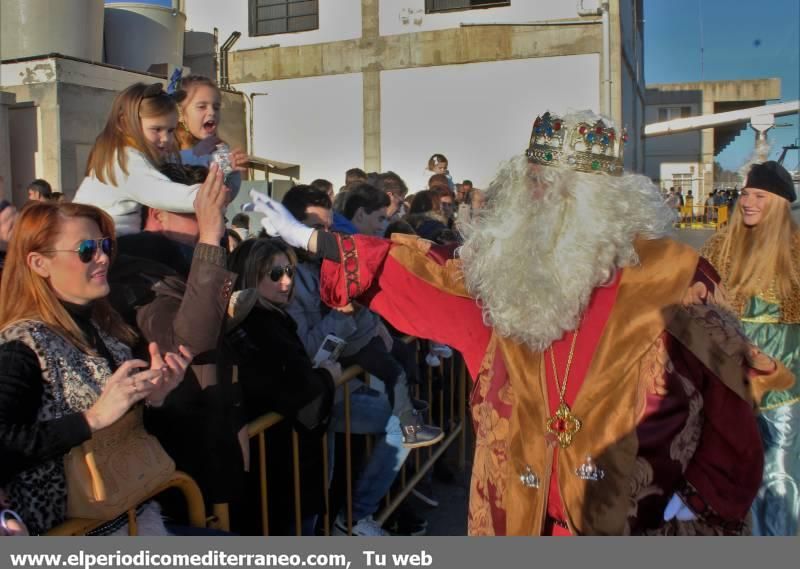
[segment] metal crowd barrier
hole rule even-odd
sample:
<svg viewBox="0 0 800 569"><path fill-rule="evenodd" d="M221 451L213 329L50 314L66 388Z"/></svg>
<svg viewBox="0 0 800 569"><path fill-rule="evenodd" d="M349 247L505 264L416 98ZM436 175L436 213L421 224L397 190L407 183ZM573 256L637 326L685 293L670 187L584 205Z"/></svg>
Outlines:
<svg viewBox="0 0 800 569"><path fill-rule="evenodd" d="M679 218L675 225L679 228L696 229L712 229L717 230L727 226L729 219L729 209L728 205L718 206L691 205L693 206L681 206L677 208Z"/></svg>
<svg viewBox="0 0 800 569"><path fill-rule="evenodd" d="M452 444L459 441L458 454L459 466L463 471L466 461L467 443L465 426L466 414L467 382L466 369L462 359L455 351L453 356L440 364L443 382L439 392L439 425L446 433L445 439L436 445L412 450L399 473L400 489L394 496L388 495L384 498L385 506L374 518L378 524L383 524L391 514ZM360 377L368 384L370 376L359 366L351 366L343 371L341 378L337 382L337 388L344 385L346 511L348 534L353 531L352 509L354 471L352 461L352 438L351 425L350 380ZM269 521L268 517L269 491L267 480L267 458L266 431L284 419L278 413L269 413L251 422L248 426L248 436L257 441L258 456L256 461L260 485L260 504L263 535L269 535ZM292 456L295 532L301 536L301 511L299 446L297 432L292 430ZM323 535L330 535L331 527L330 497L328 483L328 459L327 433L322 437L321 446L323 475L321 479L324 486L324 508L322 521ZM434 394L432 369L428 368L423 388L427 391L427 401L432 404ZM450 411L450 422L445 423L445 400L444 385L445 379L450 386L447 405ZM401 340L407 343L417 342L417 359L420 360L420 348L416 338L407 336ZM433 409L431 404L428 410L428 421L433 422ZM219 529L228 530L228 524L219 524ZM420 385L415 396L419 397ZM285 460L284 456L276 460Z"/></svg>
<svg viewBox="0 0 800 569"><path fill-rule="evenodd" d="M191 527L205 528L207 522L204 501L199 487L191 477L181 471L176 471L170 480L166 482L152 492L142 503L149 501L163 492L170 489L178 489L183 495L187 503L188 520ZM46 536L81 536L112 520L96 520L72 518L46 532ZM127 511L129 535L133 536L138 535L136 515L136 508Z"/></svg>
<svg viewBox="0 0 800 569"><path fill-rule="evenodd" d="M467 379L466 368L460 355L454 351L453 357L443 360L439 367L442 380L438 393L433 390L433 369L428 367L423 386L417 385L415 395L418 399L423 389L428 397L428 422L432 424L434 420L433 406L434 394L438 394L438 426L446 432L445 439L436 445L412 450L399 473L400 489L395 496L385 496L383 509L374 517L377 523L382 525L449 447L458 441L458 462L460 469L465 469L467 448L466 425ZM207 518L201 490L190 476L177 471L172 479L151 493L146 502L172 487L180 490L186 500L190 526L195 527L210 527L230 532L231 522L228 504L213 504L211 517ZM267 479L267 456L266 431L282 421L283 417L277 413L268 413L249 423L247 429L249 439L255 439L258 450L257 464L259 479L259 497L263 535L269 535L269 521L268 517L269 491ZM344 386L346 507L348 533L352 533L353 521L352 517L353 481L350 381L360 376L368 385L370 376L359 366L352 366L344 370L335 387ZM301 535L301 508L299 444L298 433L292 429L292 452L294 515L296 535ZM82 536L111 520L70 519L46 533L52 536ZM324 487L323 531L326 536L331 533L329 481L328 477L329 465L327 433L321 436L322 470L321 483ZM137 535L136 512L134 508L127 512L130 535ZM420 342L414 337L406 336L401 340L408 344L417 342L417 365L423 356L420 352ZM449 410L449 421L445 421L445 409ZM449 388L445 394L445 382Z"/></svg>

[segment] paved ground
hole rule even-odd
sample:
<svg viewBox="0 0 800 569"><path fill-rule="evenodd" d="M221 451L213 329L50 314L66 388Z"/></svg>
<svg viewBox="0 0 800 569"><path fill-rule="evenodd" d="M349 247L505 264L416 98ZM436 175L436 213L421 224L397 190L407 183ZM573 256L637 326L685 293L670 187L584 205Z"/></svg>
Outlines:
<svg viewBox="0 0 800 569"><path fill-rule="evenodd" d="M467 516L470 475L472 467L472 451L473 445L468 443L468 461L464 470L460 472L457 466L457 449L452 447L445 457L445 462L455 476L455 480L449 484L442 483L434 477L434 493L436 498L440 503L439 507L432 508L413 498L410 499L417 512L428 521L428 536L462 536L467 534ZM473 440L471 425L468 431L469 441Z"/></svg>

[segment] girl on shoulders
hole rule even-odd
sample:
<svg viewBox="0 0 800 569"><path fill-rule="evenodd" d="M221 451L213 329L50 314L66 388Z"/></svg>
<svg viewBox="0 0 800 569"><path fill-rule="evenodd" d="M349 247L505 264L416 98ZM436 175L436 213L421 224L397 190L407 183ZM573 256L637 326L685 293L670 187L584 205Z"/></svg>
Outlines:
<svg viewBox="0 0 800 569"><path fill-rule="evenodd" d="M118 235L137 233L141 230L141 206L181 213L193 213L193 204L199 185L187 186L172 182L157 169L166 162L179 161L173 135L177 124L177 106L173 98L166 93L160 83L151 84L137 83L123 90L115 99L104 129L98 136L88 158L86 176L76 192L74 202L96 205L112 216Z"/></svg>
<svg viewBox="0 0 800 569"><path fill-rule="evenodd" d="M446 176L449 188L453 191L455 191L455 185L449 171L448 166L449 163L447 158L442 154L436 153L429 158L427 168L429 175L437 175L437 174Z"/></svg>
<svg viewBox="0 0 800 569"><path fill-rule="evenodd" d="M178 127L175 133L183 164L208 166L212 158L212 154L223 141L218 137L218 130L221 119L221 92L216 83L207 77L199 75L190 75L179 80L173 96L178 106ZM238 149L230 152L231 166L236 169L246 166L247 155ZM237 171L226 177L226 184L235 196L241 183L241 174Z"/></svg>

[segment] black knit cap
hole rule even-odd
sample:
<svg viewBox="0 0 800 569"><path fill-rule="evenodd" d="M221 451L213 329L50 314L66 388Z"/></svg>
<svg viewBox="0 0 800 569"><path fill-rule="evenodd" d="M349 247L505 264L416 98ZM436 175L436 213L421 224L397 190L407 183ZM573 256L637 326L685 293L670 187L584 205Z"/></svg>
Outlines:
<svg viewBox="0 0 800 569"><path fill-rule="evenodd" d="M763 163L753 165L749 172L744 186L747 187L764 190L782 197L790 202L796 201L796 194L791 176L788 171L775 161L768 161Z"/></svg>

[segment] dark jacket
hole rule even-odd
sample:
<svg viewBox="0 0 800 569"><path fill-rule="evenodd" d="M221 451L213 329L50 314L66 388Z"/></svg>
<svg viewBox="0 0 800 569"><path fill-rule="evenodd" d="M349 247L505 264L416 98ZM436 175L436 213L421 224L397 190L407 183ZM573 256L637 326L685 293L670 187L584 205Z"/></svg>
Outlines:
<svg viewBox="0 0 800 569"><path fill-rule="evenodd" d="M296 322L283 310L256 304L239 326L227 335L227 342L231 347L239 366L239 378L244 396L246 414L249 421L269 412L276 412L294 421L299 429L312 430L327 422L333 400L334 386L330 373L323 369L315 369L298 335Z"/></svg>
<svg viewBox="0 0 800 569"><path fill-rule="evenodd" d="M324 505L323 485L327 483L327 474L323 469L321 450L333 401L335 387L330 373L323 369L314 369L299 337L294 320L280 308L255 304L239 325L227 334L226 342L239 366L239 384L243 390L245 411L249 422L271 411L283 415L286 420L266 430L267 476L269 492L269 530L271 535L294 534L294 527L287 512L294 512L294 491L292 437L292 429L298 431L300 476L301 510L303 518L322 512ZM257 509L259 488L257 446L251 444L252 465L246 504L236 531L248 534L261 534L260 517Z"/></svg>

